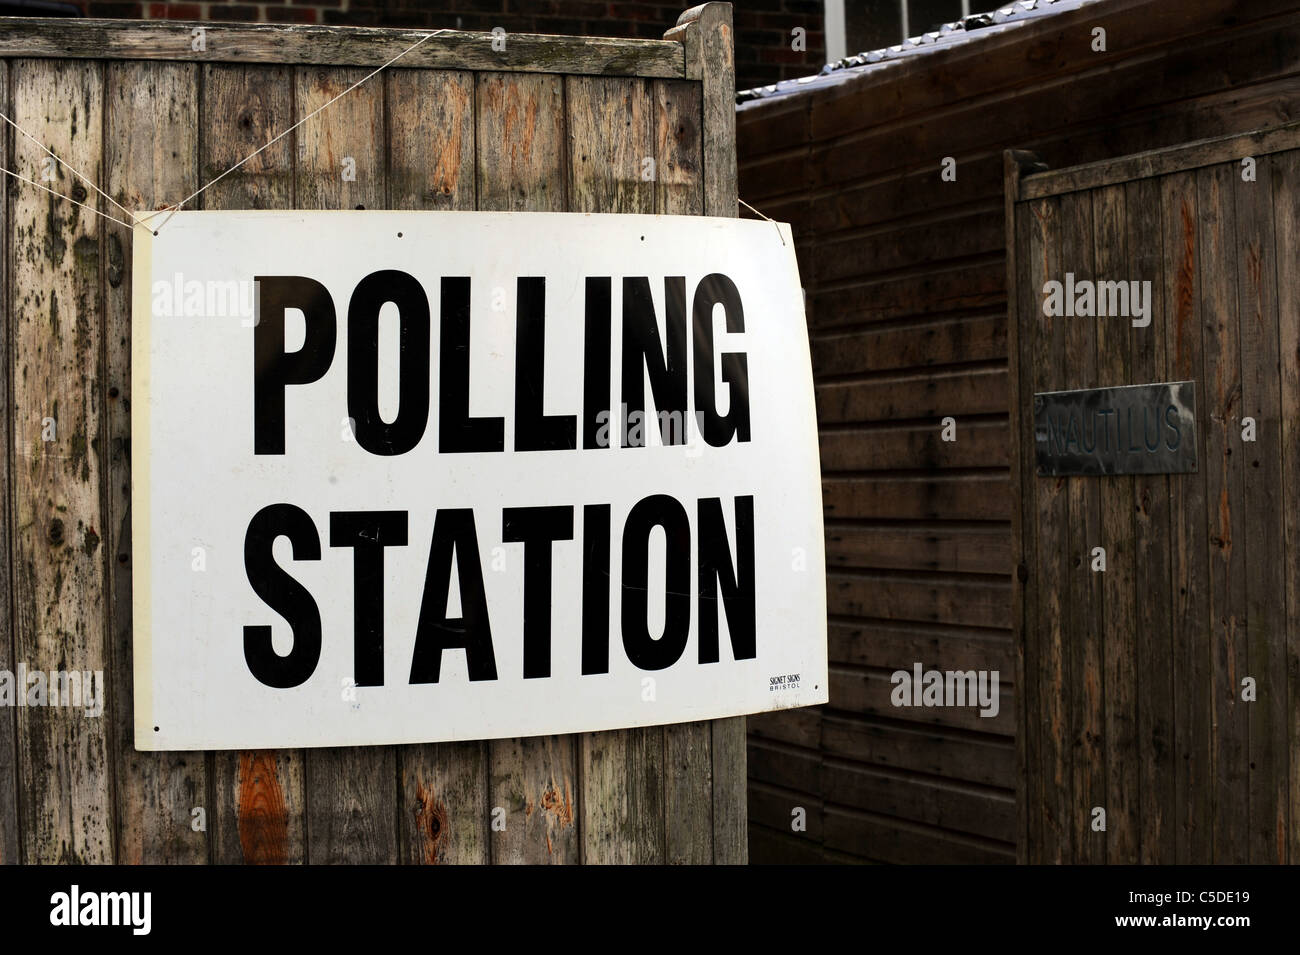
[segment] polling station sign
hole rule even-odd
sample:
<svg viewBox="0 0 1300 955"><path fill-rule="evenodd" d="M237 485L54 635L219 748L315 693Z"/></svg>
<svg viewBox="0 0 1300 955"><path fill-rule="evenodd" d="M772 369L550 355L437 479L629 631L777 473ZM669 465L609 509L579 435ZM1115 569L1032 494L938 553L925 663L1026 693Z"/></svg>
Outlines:
<svg viewBox="0 0 1300 955"><path fill-rule="evenodd" d="M700 217L520 213L181 211L155 234L139 227L134 235L132 438L136 748L147 750L360 745L526 736L690 721L827 702L826 613L820 475L809 350L792 237L785 224Z"/></svg>

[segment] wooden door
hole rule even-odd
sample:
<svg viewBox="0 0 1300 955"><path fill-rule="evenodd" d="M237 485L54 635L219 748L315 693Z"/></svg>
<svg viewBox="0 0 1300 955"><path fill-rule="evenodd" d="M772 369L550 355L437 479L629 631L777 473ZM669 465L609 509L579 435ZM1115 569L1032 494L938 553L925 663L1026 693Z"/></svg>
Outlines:
<svg viewBox="0 0 1300 955"><path fill-rule="evenodd" d="M1015 602L1019 673L1020 857L1030 862L1283 862L1300 860L1300 346L1300 126L1290 126L1058 171L1034 172L1031 155L1006 155L1016 583ZM1195 382L1196 472L1042 477L1035 468L1034 395L1045 392L1176 380ZM1069 273L1073 282L1149 282L1149 325L1140 316L1070 317L1045 314L1050 285Z"/></svg>

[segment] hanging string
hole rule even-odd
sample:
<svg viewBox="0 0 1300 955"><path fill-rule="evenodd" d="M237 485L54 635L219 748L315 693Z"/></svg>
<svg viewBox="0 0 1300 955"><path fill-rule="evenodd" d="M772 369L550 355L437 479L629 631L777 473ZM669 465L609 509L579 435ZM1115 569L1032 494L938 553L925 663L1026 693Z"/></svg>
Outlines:
<svg viewBox="0 0 1300 955"><path fill-rule="evenodd" d="M6 122L28 139L35 143L48 155L71 172L79 179L84 182L128 216L134 218L134 214L128 210L101 189L92 181L58 156L4 113L0 111L0 118Z"/></svg>
<svg viewBox="0 0 1300 955"><path fill-rule="evenodd" d="M21 181L34 186L103 217L123 225L129 228L133 228L132 224L107 213L101 211L89 205L62 194L39 183L22 176L6 168L0 167L0 172L11 176Z"/></svg>
<svg viewBox="0 0 1300 955"><path fill-rule="evenodd" d="M289 127L269 141L179 202L142 217L140 221L145 222L162 212L170 212L155 231L156 235L175 212L232 172L233 172L344 96L351 92L433 37L449 31L445 29L439 29L422 37L416 42L327 102Z"/></svg>
<svg viewBox="0 0 1300 955"><path fill-rule="evenodd" d="M781 239L782 245L786 245L778 223L737 196L739 204L754 213L777 226L778 235Z"/></svg>

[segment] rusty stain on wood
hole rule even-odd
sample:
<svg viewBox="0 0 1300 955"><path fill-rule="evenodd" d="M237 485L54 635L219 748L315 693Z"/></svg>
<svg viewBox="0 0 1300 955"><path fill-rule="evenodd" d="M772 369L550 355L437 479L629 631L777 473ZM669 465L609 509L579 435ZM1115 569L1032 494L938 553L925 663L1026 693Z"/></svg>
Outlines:
<svg viewBox="0 0 1300 955"><path fill-rule="evenodd" d="M448 817L447 807L443 801L437 798L431 788L426 788L423 783L417 783L416 795L415 823L414 830L421 840L420 853L425 864L436 865L442 861L440 848L446 840Z"/></svg>
<svg viewBox="0 0 1300 955"><path fill-rule="evenodd" d="M269 751L254 751L239 753L239 782L238 819L239 839L244 861L251 864L284 865L289 855L287 809L284 795L278 776L274 753Z"/></svg>

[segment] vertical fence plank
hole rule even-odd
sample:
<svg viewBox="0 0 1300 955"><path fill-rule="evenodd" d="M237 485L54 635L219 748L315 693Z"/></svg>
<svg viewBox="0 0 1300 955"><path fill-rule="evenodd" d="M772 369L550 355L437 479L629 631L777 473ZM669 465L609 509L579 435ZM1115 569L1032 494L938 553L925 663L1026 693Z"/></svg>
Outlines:
<svg viewBox="0 0 1300 955"><path fill-rule="evenodd" d="M214 861L271 864L300 863L305 859L304 760L301 750L218 752L213 755L215 802ZM204 66L200 174L206 183L292 125L293 74L291 68L213 64ZM287 136L208 189L202 196L204 209L285 209L293 206L293 136Z"/></svg>
<svg viewBox="0 0 1300 955"><path fill-rule="evenodd" d="M28 185L13 195L13 240L10 263L14 363L12 412L17 446L13 482L15 589L15 664L33 671L104 671L106 659L105 529L102 491L104 448L102 395L101 218ZM70 707L30 706L18 710L20 784L26 862L109 862L112 858L110 744L104 718L90 718ZM53 61L14 61L14 121L94 182L99 178L102 154L103 80L100 64ZM102 209L101 201L64 168L48 166L41 148L21 136L13 145L17 172L39 182L49 173L50 187Z"/></svg>
<svg viewBox="0 0 1300 955"><path fill-rule="evenodd" d="M303 753L306 801L307 861L313 864L383 864L397 861L396 803L396 755L394 746L376 747L332 747L307 750ZM383 84L372 79L301 125L296 132L295 208L347 210L382 208L386 197ZM295 119L307 116L365 77L369 70L344 70L310 66L295 69ZM340 674L334 682L339 688L338 705L347 706L341 681L352 679L352 674ZM345 418L337 423L340 440L348 423Z"/></svg>
<svg viewBox="0 0 1300 955"><path fill-rule="evenodd" d="M697 31L698 48L687 52L698 55L698 73L702 88L702 113L705 215L735 217L738 213L738 184L735 142L735 117L734 100L735 76L731 4L709 3L698 8L698 18L690 29ZM742 716L712 722L714 862L721 864L745 864L748 859L746 719Z"/></svg>
<svg viewBox="0 0 1300 955"><path fill-rule="evenodd" d="M671 864L707 864L713 861L712 803L713 797L711 720L665 726L665 775L666 861ZM654 138L654 209L661 214L702 215L704 210L702 171L701 92L699 84L681 81L656 81L652 83Z"/></svg>
<svg viewBox="0 0 1300 955"><path fill-rule="evenodd" d="M0 385L0 440L4 441L0 454L0 616L5 622L5 631L0 640L0 669L13 673L16 666L14 637L15 627L12 597L13 569L11 558L14 534L11 475L16 453L22 449L16 443L15 419L11 408L11 391L17 357L11 346L8 252L10 247L11 201L21 184L7 177L4 188L0 190L0 263L7 263L0 267L0 368L4 371ZM20 822L18 812L19 770L16 743L16 708L4 707L0 709L0 865L21 862ZM0 60L0 98L6 115L13 115L9 97L9 63ZM0 137L0 159L9 169L12 132L7 129Z"/></svg>
<svg viewBox="0 0 1300 955"><path fill-rule="evenodd" d="M1180 864L1207 864L1211 861L1212 813L1211 654L1208 621L1208 540L1206 520L1206 442L1209 400L1202 374L1202 330L1196 174L1178 173L1161 179L1162 250L1164 259L1166 363L1170 380L1198 380L1197 430L1199 471L1169 481L1170 541L1171 632L1174 636L1175 714L1175 796L1178 843L1175 861Z"/></svg>
<svg viewBox="0 0 1300 955"><path fill-rule="evenodd" d="M1038 806L1042 817L1040 857L1030 861L1059 863L1068 860L1073 846L1072 832L1085 822L1072 819L1069 740L1072 731L1066 697L1067 688L1072 685L1063 622L1068 619L1068 499L1065 477L1034 477L1035 518L1034 533L1039 546L1037 604L1032 613L1040 657L1038 676L1044 728L1038 773L1042 789ZM1028 203L1028 213L1033 216L1031 289L1042 289L1048 280L1062 280L1061 219L1063 212L1059 198L1052 198ZM1035 391L1052 390L1061 381L1066 361L1065 322L1047 320L1036 314L1031 378Z"/></svg>
<svg viewBox="0 0 1300 955"><path fill-rule="evenodd" d="M654 211L654 183L642 178L645 160L654 156L653 109L648 81L631 79L568 77L565 84L568 110L571 211L580 212L650 213ZM664 778L665 735L662 725L583 735L582 744L582 784L583 858L590 863L662 863L665 849ZM626 692L638 695L647 707L655 705L643 692L641 680L629 680Z"/></svg>
<svg viewBox="0 0 1300 955"><path fill-rule="evenodd" d="M1284 568L1283 529L1278 520L1284 503L1281 438L1277 286L1272 191L1277 165L1273 156L1261 158L1254 182L1234 176L1237 233L1235 247L1238 295L1242 400L1234 441L1240 449L1244 514L1245 617L1247 657L1234 681L1239 699L1244 676L1255 680L1256 700L1248 705L1249 815L1248 861L1255 863L1286 863L1289 824L1286 798L1289 758L1287 743L1288 676L1285 652L1286 621ZM1242 420L1251 416L1257 425L1254 442L1242 440ZM1294 268L1294 260L1282 267Z"/></svg>
<svg viewBox="0 0 1300 955"><path fill-rule="evenodd" d="M1213 704L1211 730L1214 743L1214 760L1211 773L1214 788L1213 861L1219 863L1245 861L1248 826L1248 730L1246 706L1240 700L1239 680L1248 662L1244 623L1238 616L1245 608L1244 549L1241 464L1239 423L1241 403L1235 252L1236 244L1233 169L1223 165L1197 170L1202 311L1206 331L1203 345L1206 452L1202 465L1206 473L1208 514L1210 530L1209 591L1209 620L1212 645Z"/></svg>
<svg viewBox="0 0 1300 955"><path fill-rule="evenodd" d="M1004 152L1003 173L1008 252L1008 289L1009 419L1014 501L1012 528L1013 590L1013 633L1016 640L1016 762L1017 862L1023 864L1033 859L1038 845L1036 822L1039 815L1037 795L1028 778L1028 767L1039 765L1038 721L1027 716L1039 712L1037 633L1028 609L1036 605L1037 574L1029 571L1036 566L1037 541L1033 532L1034 475L1033 462L1032 365L1027 356L1031 354L1036 327L1039 299L1029 279L1034 258L1031 237L1033 230L1030 217L1017 212L1022 157L1009 150Z"/></svg>
<svg viewBox="0 0 1300 955"><path fill-rule="evenodd" d="M475 203L473 74L422 70L396 70L385 75L390 209L473 209ZM488 862L488 820L485 744L474 741L452 743L399 746L399 859L414 864L472 864Z"/></svg>
<svg viewBox="0 0 1300 955"><path fill-rule="evenodd" d="M1134 572L1143 574L1142 596L1136 603L1135 627L1138 634L1138 760L1140 768L1140 860L1149 863L1170 863L1174 860L1176 840L1174 706L1174 639L1171 630L1172 607L1169 570L1169 485L1183 476L1136 475L1133 482L1135 531ZM1134 328L1125 318L1109 320L1123 322L1131 337L1132 380L1139 382L1168 381L1165 340L1162 328L1164 287L1159 272L1163 265L1159 216L1159 184L1154 178L1126 184L1131 230L1129 279L1151 281L1151 325Z"/></svg>
<svg viewBox="0 0 1300 955"><path fill-rule="evenodd" d="M133 695L131 485L131 236L126 227L113 223L105 225L107 414L107 533L112 631L111 715L116 751L117 862L123 863L171 864L207 862L209 852L206 817L212 810L208 803L207 757L201 752L139 752L134 747ZM191 64L125 62L108 64L106 80L106 192L128 209L144 212L181 198L198 187L198 66ZM165 559L189 562L188 554L165 555Z"/></svg>
<svg viewBox="0 0 1300 955"><path fill-rule="evenodd" d="M1103 648L1105 804L1107 815L1106 862L1133 864L1138 860L1139 824L1139 764L1137 738L1137 630L1135 618L1135 580L1141 563L1136 559L1134 533L1134 478L1128 475L1098 476L1102 499L1102 546L1106 547L1107 570L1100 575L1103 603ZM1135 220L1149 213L1126 203L1124 186L1114 186L1092 193L1096 275L1107 280L1123 280L1133 271L1131 264L1139 251L1128 239L1128 232L1135 229ZM1127 321L1111 319L1097 322L1097 386L1122 385L1132 381L1129 354L1129 326ZM1159 333L1161 316L1155 319L1155 331Z"/></svg>
<svg viewBox="0 0 1300 955"><path fill-rule="evenodd" d="M1290 757L1289 776L1288 863L1300 862L1300 740L1300 664L1300 282L1291 264L1300 261L1300 151L1292 150L1272 157L1272 175L1277 273L1277 306L1279 325L1281 436L1285 545L1283 549L1286 608L1284 652L1287 678L1287 704Z"/></svg>
<svg viewBox="0 0 1300 955"><path fill-rule="evenodd" d="M1091 570L1093 548L1102 545L1097 481L1078 477L1066 481L1068 524L1063 541L1069 541L1069 596L1072 611L1064 623L1071 677L1066 690L1069 733L1066 739L1073 768L1071 809L1065 823L1072 833L1075 848L1071 858L1074 862L1095 863L1105 862L1105 834L1092 829L1094 809L1105 806L1104 756L1100 748L1102 733L1102 681L1100 645L1104 622L1099 575ZM1078 281L1094 280L1092 201L1088 192L1061 197L1062 256L1065 268L1074 272ZM1068 389L1090 387L1096 382L1096 319L1066 321L1066 348L1063 375L1053 385Z"/></svg>
<svg viewBox="0 0 1300 955"><path fill-rule="evenodd" d="M517 77L506 74L479 74L477 86L477 158L478 209L488 211L564 211L566 174L564 92L562 79L554 76ZM577 737L563 736L494 740L487 743L490 772L489 796L493 810L505 809L504 829L492 831L492 857L495 862L538 864L576 862L580 859L576 810ZM507 544L507 561L522 561L522 550Z"/></svg>

